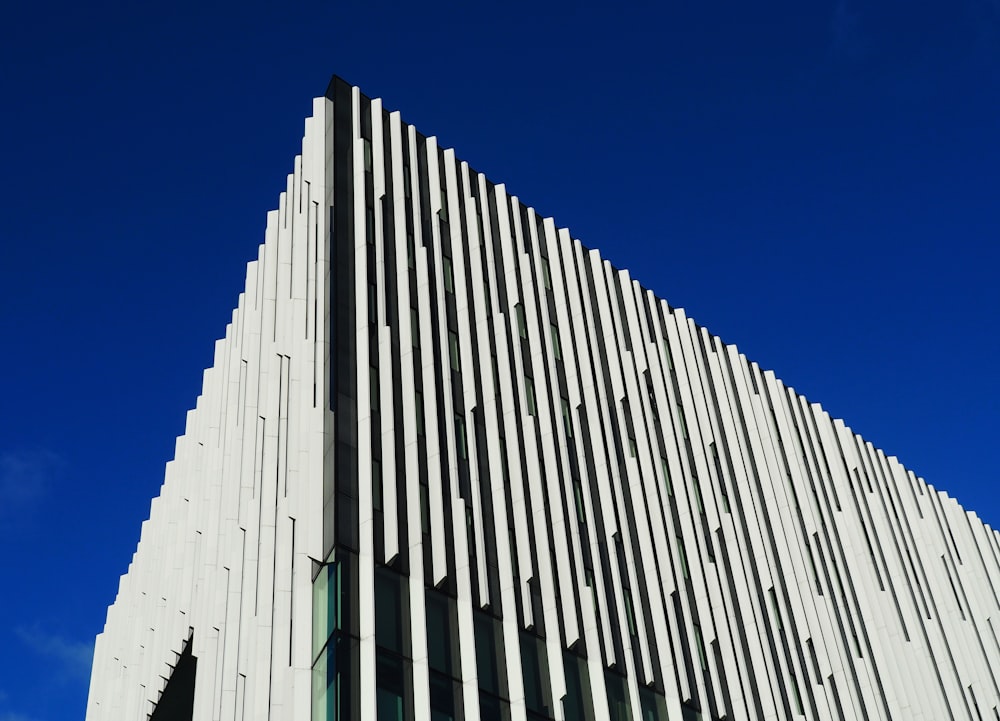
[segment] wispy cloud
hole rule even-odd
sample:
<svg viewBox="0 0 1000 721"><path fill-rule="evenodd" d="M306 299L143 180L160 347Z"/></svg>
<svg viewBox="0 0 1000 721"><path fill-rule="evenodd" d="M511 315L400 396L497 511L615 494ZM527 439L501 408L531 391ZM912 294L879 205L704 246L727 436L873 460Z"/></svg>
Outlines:
<svg viewBox="0 0 1000 721"><path fill-rule="evenodd" d="M60 457L54 453L44 450L33 451L0 451L0 520L22 514L34 508L46 494L51 483L64 464Z"/></svg>
<svg viewBox="0 0 1000 721"><path fill-rule="evenodd" d="M61 669L64 679L87 680L91 672L94 647L92 641L84 642L67 639L56 634L49 633L36 625L29 627L20 626L13 629L16 635L32 652L50 659ZM0 721L7 721L1 717Z"/></svg>
<svg viewBox="0 0 1000 721"><path fill-rule="evenodd" d="M35 719L26 715L15 712L4 711L0 711L0 721L35 721Z"/></svg>

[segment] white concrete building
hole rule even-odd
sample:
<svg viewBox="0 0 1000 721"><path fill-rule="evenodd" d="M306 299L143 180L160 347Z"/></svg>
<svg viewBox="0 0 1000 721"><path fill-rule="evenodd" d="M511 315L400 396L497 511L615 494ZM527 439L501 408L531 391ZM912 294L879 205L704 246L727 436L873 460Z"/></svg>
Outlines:
<svg viewBox="0 0 1000 721"><path fill-rule="evenodd" d="M166 476L96 648L87 717L90 721L463 719L467 721L745 719L1000 720L1000 536L977 518L664 301L410 125L336 77L306 123L303 144L242 293Z"/></svg>

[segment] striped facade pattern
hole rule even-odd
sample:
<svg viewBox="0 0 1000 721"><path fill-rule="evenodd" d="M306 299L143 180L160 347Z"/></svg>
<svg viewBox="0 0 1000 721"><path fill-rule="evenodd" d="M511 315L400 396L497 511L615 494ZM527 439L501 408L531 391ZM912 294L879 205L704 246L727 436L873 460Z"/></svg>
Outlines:
<svg viewBox="0 0 1000 721"><path fill-rule="evenodd" d="M307 122L304 144L247 286L189 422L97 648L88 719L119 719L148 713L189 637L198 660L194 718L201 719L567 719L1000 719L1000 536L950 499L645 288L411 126L337 78Z"/></svg>

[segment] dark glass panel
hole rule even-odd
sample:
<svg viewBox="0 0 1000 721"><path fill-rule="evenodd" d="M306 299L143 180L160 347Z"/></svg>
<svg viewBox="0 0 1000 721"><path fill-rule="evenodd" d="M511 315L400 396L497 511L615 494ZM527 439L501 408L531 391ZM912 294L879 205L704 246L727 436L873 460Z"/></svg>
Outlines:
<svg viewBox="0 0 1000 721"><path fill-rule="evenodd" d="M510 717L510 710L509 703L505 700L493 696L483 691L479 693L480 709L480 721L509 721Z"/></svg>
<svg viewBox="0 0 1000 721"><path fill-rule="evenodd" d="M494 619L482 612L475 612L474 620L477 670L480 688L496 696L501 695L500 678L498 667L497 639Z"/></svg>
<svg viewBox="0 0 1000 721"><path fill-rule="evenodd" d="M526 707L533 718L551 718L550 694L548 688L548 670L546 660L544 640L522 631L520 638L520 646Z"/></svg>
<svg viewBox="0 0 1000 721"><path fill-rule="evenodd" d="M591 721L594 717L589 681L585 660L569 652L563 654L567 692L564 702L565 718L570 719L577 719L581 721Z"/></svg>
<svg viewBox="0 0 1000 721"><path fill-rule="evenodd" d="M407 661L395 655L379 650L376 659L377 686L376 691L377 721L403 721L408 715L406 711L406 697Z"/></svg>
<svg viewBox="0 0 1000 721"><path fill-rule="evenodd" d="M403 655L408 653L405 642L405 620L410 616L405 599L405 590L406 578L386 568L377 568L375 576L375 614L376 642L378 646Z"/></svg>
<svg viewBox="0 0 1000 721"><path fill-rule="evenodd" d="M432 721L456 721L461 717L457 712L461 704L460 685L451 678L435 671L430 672L430 695L431 717Z"/></svg>
<svg viewBox="0 0 1000 721"><path fill-rule="evenodd" d="M192 652L193 643L189 640L179 658L160 696L150 717L150 721L190 721L193 717L197 663L197 659ZM20 718L18 715L9 718Z"/></svg>
<svg viewBox="0 0 1000 721"><path fill-rule="evenodd" d="M431 669L452 676L453 672L451 621L448 597L436 592L428 591L426 598L427 633L428 649L428 659Z"/></svg>
<svg viewBox="0 0 1000 721"><path fill-rule="evenodd" d="M647 687L644 687L640 689L640 702L642 717L642 721L669 721L666 708L666 702L664 697Z"/></svg>
<svg viewBox="0 0 1000 721"><path fill-rule="evenodd" d="M626 686L625 678L615 673L608 671L605 675L609 707L609 721L631 721L631 715L630 704Z"/></svg>

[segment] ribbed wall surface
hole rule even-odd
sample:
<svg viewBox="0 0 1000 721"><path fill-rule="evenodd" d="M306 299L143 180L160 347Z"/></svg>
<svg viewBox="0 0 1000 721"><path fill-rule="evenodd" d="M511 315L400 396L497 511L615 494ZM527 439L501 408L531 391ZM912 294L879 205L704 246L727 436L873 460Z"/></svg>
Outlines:
<svg viewBox="0 0 1000 721"><path fill-rule="evenodd" d="M318 99L306 127L302 156L297 158L279 209L268 214L266 236L257 261L248 264L246 286L223 339L216 343L214 366L205 372L202 394L187 418L185 434L177 439L175 459L168 464L160 496L154 499L137 548L96 645L87 716L90 721L146 719L189 638L198 663L194 705L195 719L308 718L312 571L309 555L321 555L322 519L319 506L322 490L327 384L326 377L328 282L325 152L327 101Z"/></svg>
<svg viewBox="0 0 1000 721"><path fill-rule="evenodd" d="M398 652L412 680L378 698L416 718L430 717L427 689L442 674L460 682L462 693L452 693L457 716L479 719L482 680L477 673L475 619L482 611L501 620L497 636L508 679L496 688L517 720L532 712L563 719L569 648L584 656L595 718L650 718L664 698L673 718L697 708L705 718L976 719L993 715L997 704L998 538L974 517L728 346L527 207L366 97L342 89L333 104L354 103L335 130L354 143L352 185L334 198L351 209L356 308L357 418L358 517L336 533L347 564L358 564L357 618L344 626L357 639L361 700L343 707L369 718L375 700L367 685L377 671L372 566L388 562L405 576L408 631ZM425 586L450 596L451 671L433 668L436 639L427 634ZM542 685L522 669L522 652L532 633L542 638Z"/></svg>
<svg viewBox="0 0 1000 721"><path fill-rule="evenodd" d="M323 719L734 719L999 719L1000 543L997 533L695 323L464 163L343 82L336 79L308 122L302 162L269 226L267 241L189 424L97 650L89 713L93 719L136 717L155 697L155 681L193 627L198 667L195 719L306 718L312 664L312 719ZM306 627L313 604L311 655Z"/></svg>

